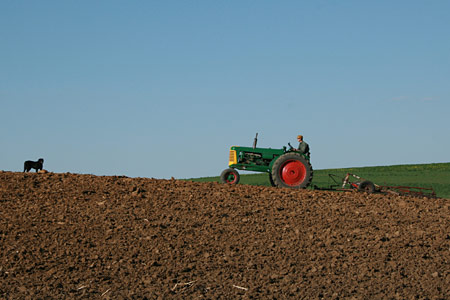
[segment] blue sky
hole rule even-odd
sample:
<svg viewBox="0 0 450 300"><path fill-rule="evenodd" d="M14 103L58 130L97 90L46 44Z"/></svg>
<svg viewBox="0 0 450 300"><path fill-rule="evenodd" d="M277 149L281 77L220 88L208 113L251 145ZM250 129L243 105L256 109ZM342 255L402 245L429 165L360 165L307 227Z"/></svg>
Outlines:
<svg viewBox="0 0 450 300"><path fill-rule="evenodd" d="M138 177L171 178L188 178L219 175L227 166L229 147L233 145L250 146L257 131L260 147L280 148L289 142L296 144L296 134L303 134L311 149L314 169L439 162L450 162L450 133L450 1L205 1L18 1L2 0L0 4L0 170L22 171L24 160L45 159L44 168L50 171Z"/></svg>

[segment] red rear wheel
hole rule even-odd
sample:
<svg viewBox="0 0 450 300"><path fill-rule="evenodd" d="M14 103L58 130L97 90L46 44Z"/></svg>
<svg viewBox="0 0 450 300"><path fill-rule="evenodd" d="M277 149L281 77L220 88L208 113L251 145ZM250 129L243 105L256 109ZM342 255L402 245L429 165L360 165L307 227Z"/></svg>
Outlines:
<svg viewBox="0 0 450 300"><path fill-rule="evenodd" d="M279 187L296 188L305 188L309 186L312 180L313 172L310 162L306 158L299 154L290 152L284 154L277 158L272 167L271 172L272 178L275 185Z"/></svg>
<svg viewBox="0 0 450 300"><path fill-rule="evenodd" d="M281 173L281 180L286 184L290 186L296 186L300 184L305 180L306 174L306 169L304 164L297 160L290 160L285 162L282 166L280 171Z"/></svg>

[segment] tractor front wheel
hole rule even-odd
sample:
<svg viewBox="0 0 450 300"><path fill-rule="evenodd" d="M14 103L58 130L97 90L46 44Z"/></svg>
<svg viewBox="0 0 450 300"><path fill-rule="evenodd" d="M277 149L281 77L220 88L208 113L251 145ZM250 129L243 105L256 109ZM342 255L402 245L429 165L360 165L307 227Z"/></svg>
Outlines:
<svg viewBox="0 0 450 300"><path fill-rule="evenodd" d="M221 173L220 178L221 182L227 184L238 184L240 179L240 175L239 174L235 169L229 168L228 168Z"/></svg>
<svg viewBox="0 0 450 300"><path fill-rule="evenodd" d="M302 156L298 154L294 153L286 153L281 156L277 159L273 165L271 172L272 178L276 186L280 187L297 188L305 188L309 186L312 180L313 171L310 163Z"/></svg>

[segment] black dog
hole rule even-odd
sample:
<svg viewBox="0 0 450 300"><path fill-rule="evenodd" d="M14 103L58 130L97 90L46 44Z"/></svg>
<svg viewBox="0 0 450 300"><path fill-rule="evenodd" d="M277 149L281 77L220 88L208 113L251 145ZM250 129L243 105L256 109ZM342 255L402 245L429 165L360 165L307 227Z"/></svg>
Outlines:
<svg viewBox="0 0 450 300"><path fill-rule="evenodd" d="M41 158L37 160L39 161L33 162L35 161L25 161L24 166L24 172L27 172L31 170L31 169L35 169L37 173L38 171L43 169L43 165L44 159Z"/></svg>

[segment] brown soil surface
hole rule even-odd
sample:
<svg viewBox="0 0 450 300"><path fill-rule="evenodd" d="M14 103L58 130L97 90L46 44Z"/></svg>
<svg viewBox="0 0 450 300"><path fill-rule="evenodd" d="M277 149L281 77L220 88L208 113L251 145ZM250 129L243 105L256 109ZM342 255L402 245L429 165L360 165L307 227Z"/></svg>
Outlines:
<svg viewBox="0 0 450 300"><path fill-rule="evenodd" d="M214 183L195 183L186 181L68 174L0 172L0 299L296 299L450 299L450 201L445 199L428 199L354 193L324 192L238 185L231 186Z"/></svg>

